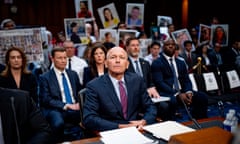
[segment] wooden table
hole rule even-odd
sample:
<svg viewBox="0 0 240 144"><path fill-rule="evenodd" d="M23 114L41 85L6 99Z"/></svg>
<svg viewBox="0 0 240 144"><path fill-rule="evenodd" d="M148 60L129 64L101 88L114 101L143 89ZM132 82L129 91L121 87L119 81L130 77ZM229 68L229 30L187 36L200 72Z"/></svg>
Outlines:
<svg viewBox="0 0 240 144"><path fill-rule="evenodd" d="M85 144L90 143L88 144L93 143L101 142L100 141L100 137L96 137L92 138L88 138L80 140L72 141L71 144ZM211 117L213 118L209 118L198 120L198 121L200 124L208 122L216 121L220 121L221 122L225 119L221 117ZM187 121L189 122L183 122L181 123L187 126L193 125L193 122L191 121Z"/></svg>

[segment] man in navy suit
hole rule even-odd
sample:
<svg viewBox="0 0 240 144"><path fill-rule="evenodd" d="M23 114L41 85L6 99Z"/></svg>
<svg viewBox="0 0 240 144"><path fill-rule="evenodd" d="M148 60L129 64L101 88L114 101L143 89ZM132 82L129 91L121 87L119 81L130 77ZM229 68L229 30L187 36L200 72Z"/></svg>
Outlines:
<svg viewBox="0 0 240 144"><path fill-rule="evenodd" d="M127 54L123 48L119 47L115 47L110 49L107 54L106 65L108 69L108 73L89 82L86 87L86 97L83 111L84 125L86 128L95 131L102 131L133 126L137 127L141 129L143 125L154 123L156 118L157 111L155 106L151 100L147 93L147 89L144 81L141 76L129 72L125 72L129 64ZM126 93L127 101L124 106L123 103L120 87L119 81L122 81L125 93ZM139 115L139 114L143 112L143 115ZM127 108L125 107L127 104Z"/></svg>
<svg viewBox="0 0 240 144"><path fill-rule="evenodd" d="M154 85L152 78L151 67L148 61L147 61L142 58L140 58L140 43L138 39L133 37L129 38L128 38L126 42L126 49L128 54L129 66L127 70L130 72L136 73L141 76L142 76L147 86L147 91L149 96L152 97L156 98L160 98L160 96ZM158 116L163 120L169 120L170 118L168 110L169 108L168 104L165 102L159 102L161 103L156 103L156 105L158 108Z"/></svg>
<svg viewBox="0 0 240 144"><path fill-rule="evenodd" d="M129 60L129 64L128 71L136 73L143 77L148 89L148 92L149 96L154 97L159 97L159 95L156 89L152 80L151 69L151 67L148 61L147 61L142 58L140 58L140 43L138 39L133 37L129 38L128 38L126 42L126 48L128 55ZM139 69L139 73L138 71Z"/></svg>
<svg viewBox="0 0 240 144"><path fill-rule="evenodd" d="M67 59L66 50L61 47L59 48L54 48L51 53L52 57L52 61L54 65L52 69L40 76L40 106L42 109L44 115L49 122L51 126L57 142L62 141L64 129L64 123L70 123L74 124L79 125L80 121L80 115L78 99L78 93L81 89L79 78L76 72L66 69ZM62 80L63 76L61 75L64 74L67 80L68 85L69 89L71 102L67 102L68 99L65 93L66 89L64 87L64 83Z"/></svg>
<svg viewBox="0 0 240 144"><path fill-rule="evenodd" d="M207 109L208 101L207 96L205 93L201 92L196 92L192 90L192 84L189 78L187 68L184 62L174 56L176 45L175 41L173 39L169 39L165 41L164 40L163 51L162 53L161 53L159 58L152 63L152 74L154 83L156 87L160 94L160 95L169 96L171 100L170 101L170 105L172 116L173 116L177 108L177 104L183 104L182 102L186 103L187 105L192 107L192 113L194 118L198 119L207 117ZM173 68L171 68L170 63L171 65L171 60L173 64Z"/></svg>

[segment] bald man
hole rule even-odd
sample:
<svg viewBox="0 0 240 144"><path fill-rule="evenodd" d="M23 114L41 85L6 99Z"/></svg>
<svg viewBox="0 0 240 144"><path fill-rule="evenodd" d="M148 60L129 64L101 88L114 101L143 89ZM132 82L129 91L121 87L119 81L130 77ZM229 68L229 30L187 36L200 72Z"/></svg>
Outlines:
<svg viewBox="0 0 240 144"><path fill-rule="evenodd" d="M135 126L141 129L143 125L154 123L157 115L157 110L147 93L147 88L144 81L142 77L130 72L125 72L129 65L128 56L125 50L120 47L114 47L108 51L106 60L105 64L108 69L108 73L89 82L86 87L86 98L83 111L84 125L86 128L95 131L101 131L134 126ZM143 116L138 115L141 113Z"/></svg>

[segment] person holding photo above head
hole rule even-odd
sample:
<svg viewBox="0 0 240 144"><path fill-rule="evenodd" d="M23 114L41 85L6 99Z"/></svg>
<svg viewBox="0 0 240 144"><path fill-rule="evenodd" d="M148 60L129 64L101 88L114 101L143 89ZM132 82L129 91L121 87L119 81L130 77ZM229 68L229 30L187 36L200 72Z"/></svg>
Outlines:
<svg viewBox="0 0 240 144"><path fill-rule="evenodd" d="M107 7L103 9L103 13L104 19L105 20L104 23L104 28L112 27L113 26L117 26L118 22L119 24L119 19L113 16L112 12L110 8Z"/></svg>
<svg viewBox="0 0 240 144"><path fill-rule="evenodd" d="M90 10L89 12L88 3L87 2L89 1L80 1L80 11L78 13L78 18L91 18L92 16L92 14Z"/></svg>
<svg viewBox="0 0 240 144"><path fill-rule="evenodd" d="M134 26L141 26L142 24L142 19L140 18L141 14L140 8L137 6L133 6L128 17L128 20L127 25Z"/></svg>
<svg viewBox="0 0 240 144"><path fill-rule="evenodd" d="M84 108L83 109L83 123L86 128L93 131L102 131L135 126L141 129L145 125L155 123L156 121L157 110L147 93L147 88L145 83L142 77L136 74L129 72L125 72L129 65L128 56L125 50L120 47L114 47L108 51L107 56L105 64L108 69L108 73L89 82L86 87Z"/></svg>
<svg viewBox="0 0 240 144"><path fill-rule="evenodd" d="M173 119L175 119L175 115L177 110L177 106L182 104L184 103L188 106L192 108L191 110L193 118L199 119L203 118L207 118L207 113L208 99L207 95L203 92L199 91L193 91L192 86L192 84L190 80L185 62L175 57L176 44L174 40L170 38L163 42L163 50L160 54L160 57L152 63L152 73L153 81L157 89L160 94L161 95L170 97L169 107L172 118Z"/></svg>

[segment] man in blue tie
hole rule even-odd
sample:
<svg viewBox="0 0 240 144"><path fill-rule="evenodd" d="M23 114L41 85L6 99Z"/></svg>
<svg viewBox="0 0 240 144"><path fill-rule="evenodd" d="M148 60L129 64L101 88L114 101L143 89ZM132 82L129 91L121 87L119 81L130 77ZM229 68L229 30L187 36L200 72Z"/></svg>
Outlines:
<svg viewBox="0 0 240 144"><path fill-rule="evenodd" d="M53 133L56 139L56 142L61 142L63 137L64 129L64 124L67 123L76 124L77 127L80 122L80 115L78 99L78 93L81 89L79 78L76 72L68 69L66 69L67 61L66 49L61 47L53 49L51 54L52 56L53 68L47 72L40 76L40 97L39 95L40 102L40 106L42 109L44 115L52 127Z"/></svg>
<svg viewBox="0 0 240 144"><path fill-rule="evenodd" d="M105 63L108 69L108 73L89 82L86 87L86 94L83 112L83 123L86 128L93 131L101 131L114 129L134 126L140 129L145 125L154 123L156 119L157 111L155 106L151 100L147 93L147 89L144 81L142 77L136 74L129 72L125 72L129 64L127 54L123 48L119 47L114 47L109 50L107 54L107 58ZM142 116L139 114L143 114Z"/></svg>

